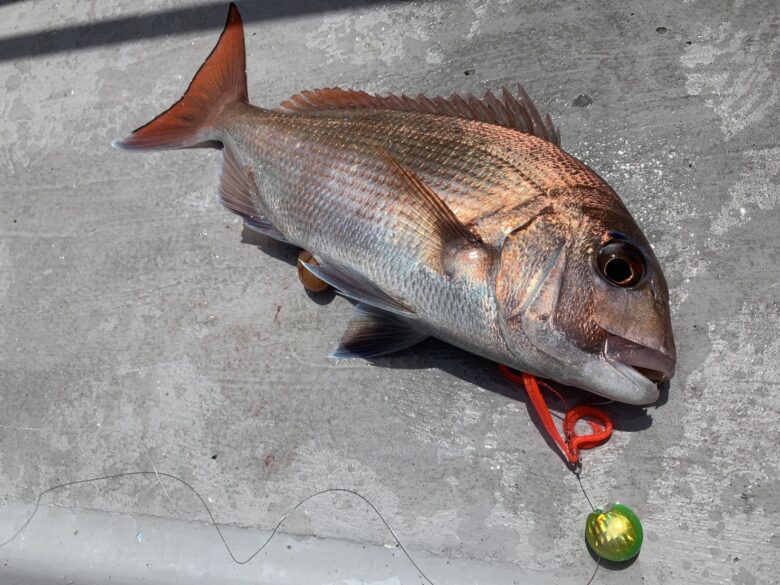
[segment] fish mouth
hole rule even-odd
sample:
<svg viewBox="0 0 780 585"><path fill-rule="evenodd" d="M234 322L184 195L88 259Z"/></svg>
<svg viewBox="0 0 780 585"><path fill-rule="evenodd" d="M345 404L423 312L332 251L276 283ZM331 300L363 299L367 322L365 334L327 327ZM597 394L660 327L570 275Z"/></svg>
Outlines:
<svg viewBox="0 0 780 585"><path fill-rule="evenodd" d="M612 334L608 334L604 350L605 356L608 361L632 368L643 377L654 383L660 383L669 380L675 373L676 360L661 351L650 348L629 340Z"/></svg>

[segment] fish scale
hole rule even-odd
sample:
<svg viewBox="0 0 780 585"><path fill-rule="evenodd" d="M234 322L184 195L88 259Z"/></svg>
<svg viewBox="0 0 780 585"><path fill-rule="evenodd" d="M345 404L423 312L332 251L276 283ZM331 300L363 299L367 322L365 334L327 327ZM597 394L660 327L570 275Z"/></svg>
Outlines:
<svg viewBox="0 0 780 585"><path fill-rule="evenodd" d="M252 152L249 158L289 165L290 143L323 143L335 148L326 154L312 152L305 157L307 169L343 164L348 168L360 161L361 165L373 156L372 150L378 143L389 150L433 189L464 223L476 225L476 230L487 240L500 239L503 234L493 231L498 224L506 225L505 218L495 218L485 226L479 224L502 210L509 211L528 202L534 196L553 197L555 191L576 185L604 187L604 183L589 169L562 151L543 157L533 148L550 150L556 147L532 136L506 130L512 142L511 148L496 149L489 144L505 137L494 135L505 130L477 122L442 120L430 115L392 112L344 112L319 113L311 116L282 114L239 104L240 112L226 114L225 129L243 145L242 150ZM384 171L380 168L374 176L362 176L370 188L377 184ZM344 190L340 197L351 197L351 191ZM292 156L302 157L301 151L293 151ZM416 127L428 128L427 134L419 131ZM534 161L535 168L529 168L529 160ZM245 128L253 128L248 136Z"/></svg>

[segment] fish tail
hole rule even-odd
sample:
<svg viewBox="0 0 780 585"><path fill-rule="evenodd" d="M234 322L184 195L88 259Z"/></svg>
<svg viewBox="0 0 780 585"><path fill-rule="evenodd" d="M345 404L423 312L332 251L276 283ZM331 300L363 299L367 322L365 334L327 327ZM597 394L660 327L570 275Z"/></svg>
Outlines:
<svg viewBox="0 0 780 585"><path fill-rule="evenodd" d="M144 151L215 146L220 146L219 134L215 130L215 123L226 104L248 101L244 36L242 21L236 5L231 2L225 27L216 45L196 74L182 98L164 112L126 137L111 143L115 148Z"/></svg>

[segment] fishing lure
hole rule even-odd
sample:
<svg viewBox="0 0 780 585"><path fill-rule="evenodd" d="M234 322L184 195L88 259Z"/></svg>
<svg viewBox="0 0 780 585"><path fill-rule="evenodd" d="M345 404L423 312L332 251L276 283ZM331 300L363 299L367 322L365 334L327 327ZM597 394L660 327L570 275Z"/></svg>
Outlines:
<svg viewBox="0 0 780 585"><path fill-rule="evenodd" d="M532 405L536 411L545 430L561 451L582 486L580 479L581 462L580 450L593 448L603 444L612 436L613 424L609 416L602 410L590 405L582 404L567 410L563 425L564 435L559 432L540 390L539 381L535 376L525 373L519 374L504 365L499 365L500 372L509 381L521 384L525 389ZM593 508L586 521L585 538L588 545L599 558L613 562L626 562L639 554L643 541L643 528L638 516L626 505L616 502L601 509ZM593 432L588 435L578 435L574 429L578 421L585 419ZM542 382L547 389L558 394L553 388ZM590 505L590 501L583 487L583 492Z"/></svg>

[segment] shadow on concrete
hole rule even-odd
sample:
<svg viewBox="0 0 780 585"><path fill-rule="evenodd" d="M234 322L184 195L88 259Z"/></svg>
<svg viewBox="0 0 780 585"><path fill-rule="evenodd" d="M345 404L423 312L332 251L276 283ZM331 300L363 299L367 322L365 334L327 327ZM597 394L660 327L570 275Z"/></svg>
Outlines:
<svg viewBox="0 0 780 585"><path fill-rule="evenodd" d="M22 34L0 38L0 62L63 52L69 52L163 36L209 30L221 30L227 14L228 2L215 3L132 16L124 16L111 19ZM410 0L264 0L256 2L237 2L243 21L247 23L287 18L314 13L356 9L389 1L405 2ZM0 0L0 5L11 3L16 0Z"/></svg>
<svg viewBox="0 0 780 585"><path fill-rule="evenodd" d="M262 234L244 225L243 224L241 236L241 243L256 247L264 253L278 260L280 260L294 267L297 267L297 260L299 252L298 248L287 243L278 241L272 238Z"/></svg>
<svg viewBox="0 0 780 585"><path fill-rule="evenodd" d="M523 387L507 380L501 375L495 362L480 357L435 339L429 339L418 345L389 356L367 360L378 367L408 369L425 369L436 368L476 386L519 401L524 403L531 419L550 448L569 466L568 462L544 428ZM560 424L568 408L581 403L595 403L609 415L616 430L634 432L645 430L652 425L652 417L644 407L612 402L604 405L605 399L583 390L562 385L556 382L546 381L557 390L565 401L565 405L555 396L545 393L545 398L551 412Z"/></svg>
<svg viewBox="0 0 780 585"><path fill-rule="evenodd" d="M436 368L487 390L528 403L527 395L520 386L512 383L503 378L494 362L469 353L437 339L429 339L413 347L389 356L368 360L378 367L412 369L423 369ZM569 407L584 402L597 403L612 416L615 428L622 431L632 432L644 430L651 426L652 420L644 408L612 402L605 405L605 399L586 391L554 382L546 381L559 392ZM546 397L551 410L562 417L566 409L555 396L549 393Z"/></svg>

